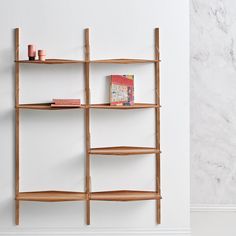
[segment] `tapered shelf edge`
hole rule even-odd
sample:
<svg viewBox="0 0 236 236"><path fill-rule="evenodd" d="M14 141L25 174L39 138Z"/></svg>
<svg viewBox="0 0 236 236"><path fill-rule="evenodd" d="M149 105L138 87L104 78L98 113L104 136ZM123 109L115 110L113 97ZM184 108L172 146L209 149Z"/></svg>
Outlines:
<svg viewBox="0 0 236 236"><path fill-rule="evenodd" d="M147 63L153 63L160 62L160 60L150 59L134 59L121 58L117 59L110 59L94 60L89 61L92 63L100 63L117 64L130 64Z"/></svg>
<svg viewBox="0 0 236 236"><path fill-rule="evenodd" d="M99 109L106 109L125 110L137 109L154 108L160 108L161 106L159 105L147 103L135 103L134 105L128 106L113 106L108 103L98 104L93 104L86 106L85 104L81 104L80 106L62 107L53 107L52 108L51 103L36 103L34 104L20 104L15 108L21 109L25 109L52 110L71 109L82 109L86 108Z"/></svg>
<svg viewBox="0 0 236 236"><path fill-rule="evenodd" d="M106 201L132 201L151 200L157 200L161 199L161 196L157 193L153 191L144 191L126 190L119 190L115 191L108 191L94 192L90 193L90 198L91 200Z"/></svg>
<svg viewBox="0 0 236 236"><path fill-rule="evenodd" d="M34 104L19 104L17 107L16 105L16 109L27 109L44 110L54 110L71 109L81 109L85 108L85 105L81 104L81 106L63 107L51 107L51 103L36 103Z"/></svg>
<svg viewBox="0 0 236 236"><path fill-rule="evenodd" d="M86 196L86 194L82 192L78 192L60 191L39 191L37 192L21 192L16 195L16 200L25 201L33 201L50 202L69 201L74 201L85 200Z"/></svg>
<svg viewBox="0 0 236 236"><path fill-rule="evenodd" d="M84 63L84 61L82 60L78 60L62 59L46 59L45 61L35 60L15 60L16 63L31 64L71 64L80 63Z"/></svg>
<svg viewBox="0 0 236 236"><path fill-rule="evenodd" d="M126 106L118 106L110 105L110 103L105 103L101 104L93 104L89 105L90 108L97 109L125 109L123 110L128 109L136 109L153 108L160 108L161 106L156 104L146 103L135 103L134 105Z"/></svg>
<svg viewBox="0 0 236 236"><path fill-rule="evenodd" d="M16 63L29 64L67 64L86 63L99 63L118 64L130 64L149 63L156 63L160 62L160 60L150 59L130 59L121 58L117 59L110 59L92 60L80 60L62 59L46 59L45 61L35 60L15 60Z"/></svg>
<svg viewBox="0 0 236 236"><path fill-rule="evenodd" d="M90 201L91 200L110 201L131 201L152 200L157 200L161 199L161 196L157 193L153 191L146 191L126 190L117 190L113 191L90 192L89 196ZM36 192L21 192L17 194L16 199L16 200L21 201L29 201L50 202L74 201L79 201L86 200L86 193L82 192L57 191L40 191Z"/></svg>
<svg viewBox="0 0 236 236"><path fill-rule="evenodd" d="M90 154L99 155L129 155L146 154L152 154L161 153L161 151L155 148L149 147L141 147L123 146L119 146L115 147L105 147L95 148L91 148L89 152Z"/></svg>

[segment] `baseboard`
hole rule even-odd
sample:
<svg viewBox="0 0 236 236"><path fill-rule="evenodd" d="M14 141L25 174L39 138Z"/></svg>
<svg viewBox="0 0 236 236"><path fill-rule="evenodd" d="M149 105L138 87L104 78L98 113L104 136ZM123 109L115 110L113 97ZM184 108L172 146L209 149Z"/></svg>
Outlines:
<svg viewBox="0 0 236 236"><path fill-rule="evenodd" d="M191 232L189 228L177 228L173 229L163 228L159 229L141 228L92 228L88 229L76 228L27 228L19 227L21 228L15 227L17 228L12 228L6 229L0 228L0 235L5 236L16 235L27 236L31 235L32 236L36 235L39 236L52 236L50 235L57 236L55 235L62 236L70 236L74 235L81 236L90 236L88 235L95 236L100 236L104 235L109 236L126 236L124 235L131 236L150 236L148 235L157 236L190 236Z"/></svg>
<svg viewBox="0 0 236 236"><path fill-rule="evenodd" d="M234 204L192 204L190 208L191 212L236 212L236 205Z"/></svg>
<svg viewBox="0 0 236 236"><path fill-rule="evenodd" d="M191 207L191 219L192 235L195 236L220 236L224 235L229 236L235 236L236 234L235 220L236 212L236 205L232 204L192 204Z"/></svg>

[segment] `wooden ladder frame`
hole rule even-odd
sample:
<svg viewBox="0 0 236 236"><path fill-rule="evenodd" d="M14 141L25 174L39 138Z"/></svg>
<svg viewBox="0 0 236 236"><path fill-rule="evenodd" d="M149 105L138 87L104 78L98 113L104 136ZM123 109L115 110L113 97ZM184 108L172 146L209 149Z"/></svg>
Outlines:
<svg viewBox="0 0 236 236"><path fill-rule="evenodd" d="M76 195L76 193L72 193L70 199L77 200L85 199L86 203L86 224L90 225L90 200L101 200L103 193L95 193L91 192L91 184L90 157L94 152L91 151L90 120L90 109L97 106L90 103L90 66L91 62L106 63L106 60L90 61L90 48L89 31L88 27L85 31L85 59L83 62L74 60L70 63L84 63L85 93L85 105L82 107L85 111L85 128L86 138L85 142L86 146L86 164L85 189L84 198L82 192L80 195ZM20 131L19 127L20 121L20 108L27 108L28 104L24 105L19 103L19 90L20 68L19 64L20 60L19 48L20 46L20 31L18 27L15 30L15 100L15 193L16 197L15 202L15 224L19 226L20 201L18 197L20 190L20 166L19 143L20 140L19 135ZM161 180L160 151L155 151L156 150L160 150L160 61L159 38L159 28L156 28L154 33L155 49L155 60L143 60L143 62L154 62L155 76L155 104L152 106L155 110L155 150L151 150L155 155L156 164L155 165L156 171L155 175L156 183L156 188L155 193L159 196L161 196L161 190L160 186ZM160 198L156 198L156 220L157 224L161 224L161 202ZM110 63L122 63L124 64L141 62L139 59L111 59ZM119 196L120 191L113 191L117 196L113 197L113 200L122 201L125 199ZM48 191L49 194L57 194L57 198L48 201L55 201L59 199L60 191L53 192ZM130 196L128 200L137 200L137 196ZM154 199L144 193L144 199ZM38 201L43 201L38 194L35 199ZM137 105L137 107L144 108L150 105ZM58 60L52 60L50 64L59 63ZM107 106L101 104L101 108L107 109ZM132 149L129 154L127 151L126 155L132 154ZM67 63L65 61L61 60L60 63ZM22 63L30 63L27 61L22 61ZM27 199L27 193L23 196ZM45 109L44 105L40 106ZM115 154L118 155L122 155L122 151L121 154ZM125 194L126 190L122 192ZM110 194L110 201L112 198ZM135 191L132 192L135 195ZM103 192L107 194L109 192ZM141 149L140 153L142 153Z"/></svg>

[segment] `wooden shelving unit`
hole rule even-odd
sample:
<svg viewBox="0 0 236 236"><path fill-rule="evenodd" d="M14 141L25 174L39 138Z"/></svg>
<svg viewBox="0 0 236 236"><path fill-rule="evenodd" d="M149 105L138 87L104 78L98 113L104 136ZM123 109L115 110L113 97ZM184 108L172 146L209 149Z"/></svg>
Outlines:
<svg viewBox="0 0 236 236"><path fill-rule="evenodd" d="M86 224L90 225L90 201L131 201L156 200L156 220L159 225L161 221L161 207L160 168L160 94L160 63L159 40L159 28L155 29L155 59L134 59L128 58L108 59L90 60L89 29L85 29L85 60L49 59L45 61L38 61L20 60L19 50L20 44L20 31L17 27L15 30L15 138L16 146L15 175L15 223L19 226L20 201L60 202L63 201L86 201ZM58 191L54 190L30 192L20 192L20 167L19 142L20 111L25 109L42 110L54 110L83 109L85 116L85 125L86 137L85 141L86 149L86 161L85 192L80 192ZM51 103L21 104L19 100L19 90L20 68L21 64L84 64L85 92L85 103L78 107L51 107ZM90 104L90 65L95 63L106 64L130 64L153 63L155 70L155 103L136 103L132 106L112 106L108 103L98 104ZM113 109L120 110L143 109L155 109L155 147L113 146L115 147L91 147L90 136L90 113L91 109ZM155 191L121 190L94 192L91 191L91 176L90 165L91 157L98 157L102 155L107 157L114 156L140 155L143 154L150 154L155 155L156 165L155 163L156 171L155 177L156 181L156 186Z"/></svg>

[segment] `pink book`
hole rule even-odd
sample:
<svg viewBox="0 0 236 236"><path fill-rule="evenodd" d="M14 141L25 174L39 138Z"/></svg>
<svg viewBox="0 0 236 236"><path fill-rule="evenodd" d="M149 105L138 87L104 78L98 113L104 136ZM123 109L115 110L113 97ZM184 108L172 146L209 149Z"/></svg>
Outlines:
<svg viewBox="0 0 236 236"><path fill-rule="evenodd" d="M53 99L53 103L56 105L80 105L80 99Z"/></svg>

